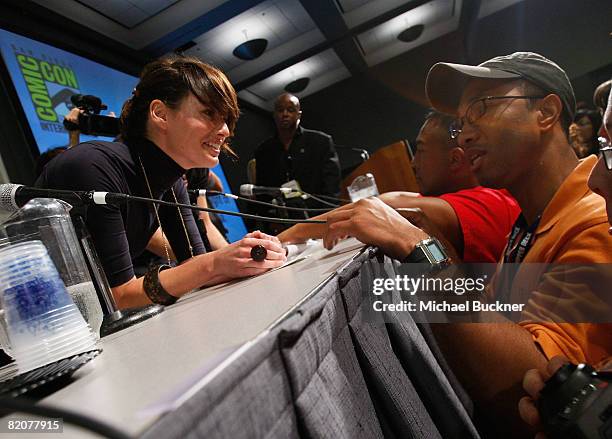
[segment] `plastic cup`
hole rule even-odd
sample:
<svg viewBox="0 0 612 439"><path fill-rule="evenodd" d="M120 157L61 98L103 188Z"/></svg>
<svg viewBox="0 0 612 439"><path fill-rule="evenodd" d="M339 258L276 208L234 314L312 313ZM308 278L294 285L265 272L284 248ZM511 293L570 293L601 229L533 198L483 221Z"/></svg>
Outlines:
<svg viewBox="0 0 612 439"><path fill-rule="evenodd" d="M0 334L0 342L5 350L11 353L15 360L21 373L94 347L95 338L64 285L42 242L32 241L0 249L0 289L0 301L4 313L6 328L5 341Z"/></svg>
<svg viewBox="0 0 612 439"><path fill-rule="evenodd" d="M69 212L72 206L59 200L43 198L36 198L27 203L0 226L0 233L8 237L13 244L17 242L26 244L36 240L41 241L46 248L68 292L97 337L99 339L99 329L103 319L103 312L96 288L93 283L81 246L88 248L87 239L77 237Z"/></svg>
<svg viewBox="0 0 612 439"><path fill-rule="evenodd" d="M376 183L373 175L369 173L356 177L353 181L351 185L347 187L347 191L352 202L355 202L363 198L380 195L379 194Z"/></svg>

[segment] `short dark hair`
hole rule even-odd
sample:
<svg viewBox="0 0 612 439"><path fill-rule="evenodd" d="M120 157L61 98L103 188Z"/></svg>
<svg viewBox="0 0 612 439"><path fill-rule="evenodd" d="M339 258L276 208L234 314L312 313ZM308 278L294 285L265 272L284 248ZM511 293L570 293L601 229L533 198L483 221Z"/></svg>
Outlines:
<svg viewBox="0 0 612 439"><path fill-rule="evenodd" d="M434 121L448 131L451 124L457 119L452 115L446 114L433 109L430 109L424 118L424 122Z"/></svg>
<svg viewBox="0 0 612 439"><path fill-rule="evenodd" d="M584 117L587 117L590 121L593 127L594 137L597 137L597 132L601 126L602 122L602 117L599 111L587 108L580 108L576 113L574 118L574 122L577 122Z"/></svg>
<svg viewBox="0 0 612 439"><path fill-rule="evenodd" d="M593 100L595 106L601 111L605 111L608 103L608 98L610 94L612 86L612 80L608 80L600 84L596 89L594 93Z"/></svg>
<svg viewBox="0 0 612 439"><path fill-rule="evenodd" d="M443 130L447 134L446 139L447 140L446 144L448 148L452 148L457 146L457 140L450 137L450 127L452 123L456 120L456 117L452 115L440 112L434 109L430 109L426 115L425 114L424 124L430 122L434 124Z"/></svg>
<svg viewBox="0 0 612 439"><path fill-rule="evenodd" d="M218 69L192 57L174 56L156 60L145 66L141 74L139 82L135 88L132 97L125 102L122 109L120 123L122 140L129 141L145 138L149 104L157 98L171 108L175 108L190 92L204 105L210 106L224 118L232 136L239 114L236 92L225 74ZM225 146L230 152L229 147Z"/></svg>

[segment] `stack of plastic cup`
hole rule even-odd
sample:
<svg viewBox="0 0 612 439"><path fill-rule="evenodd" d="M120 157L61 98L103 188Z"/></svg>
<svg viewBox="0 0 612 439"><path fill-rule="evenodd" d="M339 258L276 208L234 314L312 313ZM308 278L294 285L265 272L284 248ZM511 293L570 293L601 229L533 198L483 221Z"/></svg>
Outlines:
<svg viewBox="0 0 612 439"><path fill-rule="evenodd" d="M17 242L40 240L45 246L63 282L76 305L98 338L103 318L103 313L100 302L83 254L69 213L71 206L65 202L55 199L35 198L27 203L20 209L13 213L9 219L0 225L0 235L6 235L11 242Z"/></svg>
<svg viewBox="0 0 612 439"><path fill-rule="evenodd" d="M61 359L96 348L96 340L91 330L68 293L42 241L29 241L0 248L0 298L6 321L6 326L11 353L17 364L20 374Z"/></svg>

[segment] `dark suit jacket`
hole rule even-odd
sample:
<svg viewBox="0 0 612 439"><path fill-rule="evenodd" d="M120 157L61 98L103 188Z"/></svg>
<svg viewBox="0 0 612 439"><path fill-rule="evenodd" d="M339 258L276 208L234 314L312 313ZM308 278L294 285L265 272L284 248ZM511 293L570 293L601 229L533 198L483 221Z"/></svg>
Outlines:
<svg viewBox="0 0 612 439"><path fill-rule="evenodd" d="M255 154L256 162L256 181L257 185L277 187L293 179L298 181L302 190L308 193L335 196L339 195L340 185L340 167L332 137L322 132L306 129L299 126L287 152L284 148L278 137L272 137L257 147Z"/></svg>

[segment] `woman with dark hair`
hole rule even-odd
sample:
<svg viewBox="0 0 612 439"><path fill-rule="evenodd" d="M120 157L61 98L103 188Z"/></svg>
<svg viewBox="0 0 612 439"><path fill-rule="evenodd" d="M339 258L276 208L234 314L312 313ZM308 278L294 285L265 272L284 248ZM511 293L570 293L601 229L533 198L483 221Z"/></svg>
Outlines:
<svg viewBox="0 0 612 439"><path fill-rule="evenodd" d="M573 123L569 126L569 133L570 143L579 158L583 158L593 154L598 154L599 146L597 139L597 134L602 122L601 114L596 110L592 110L585 108L577 110Z"/></svg>
<svg viewBox="0 0 612 439"><path fill-rule="evenodd" d="M91 141L79 144L59 156L47 166L37 182L38 186L57 189L92 190L123 193L189 204L188 197L181 178L187 169L214 167L222 150L231 151L226 141L232 136L239 114L236 93L229 81L221 71L194 58L181 57L154 61L145 67L131 98L124 104L121 115L120 142ZM278 239L259 232L248 234L241 240L214 252L206 253L190 209L162 206L158 208L142 203L129 203L120 207L103 205L89 207L86 221L116 301L121 308L143 305L151 302L169 305L190 290L240 277L255 275L279 266L286 260ZM131 259L142 253L158 228L162 228L163 254L169 265L154 266L141 278L135 277ZM251 248L262 244L267 250L266 260L254 261L250 256ZM170 268L172 252L181 265Z"/></svg>

